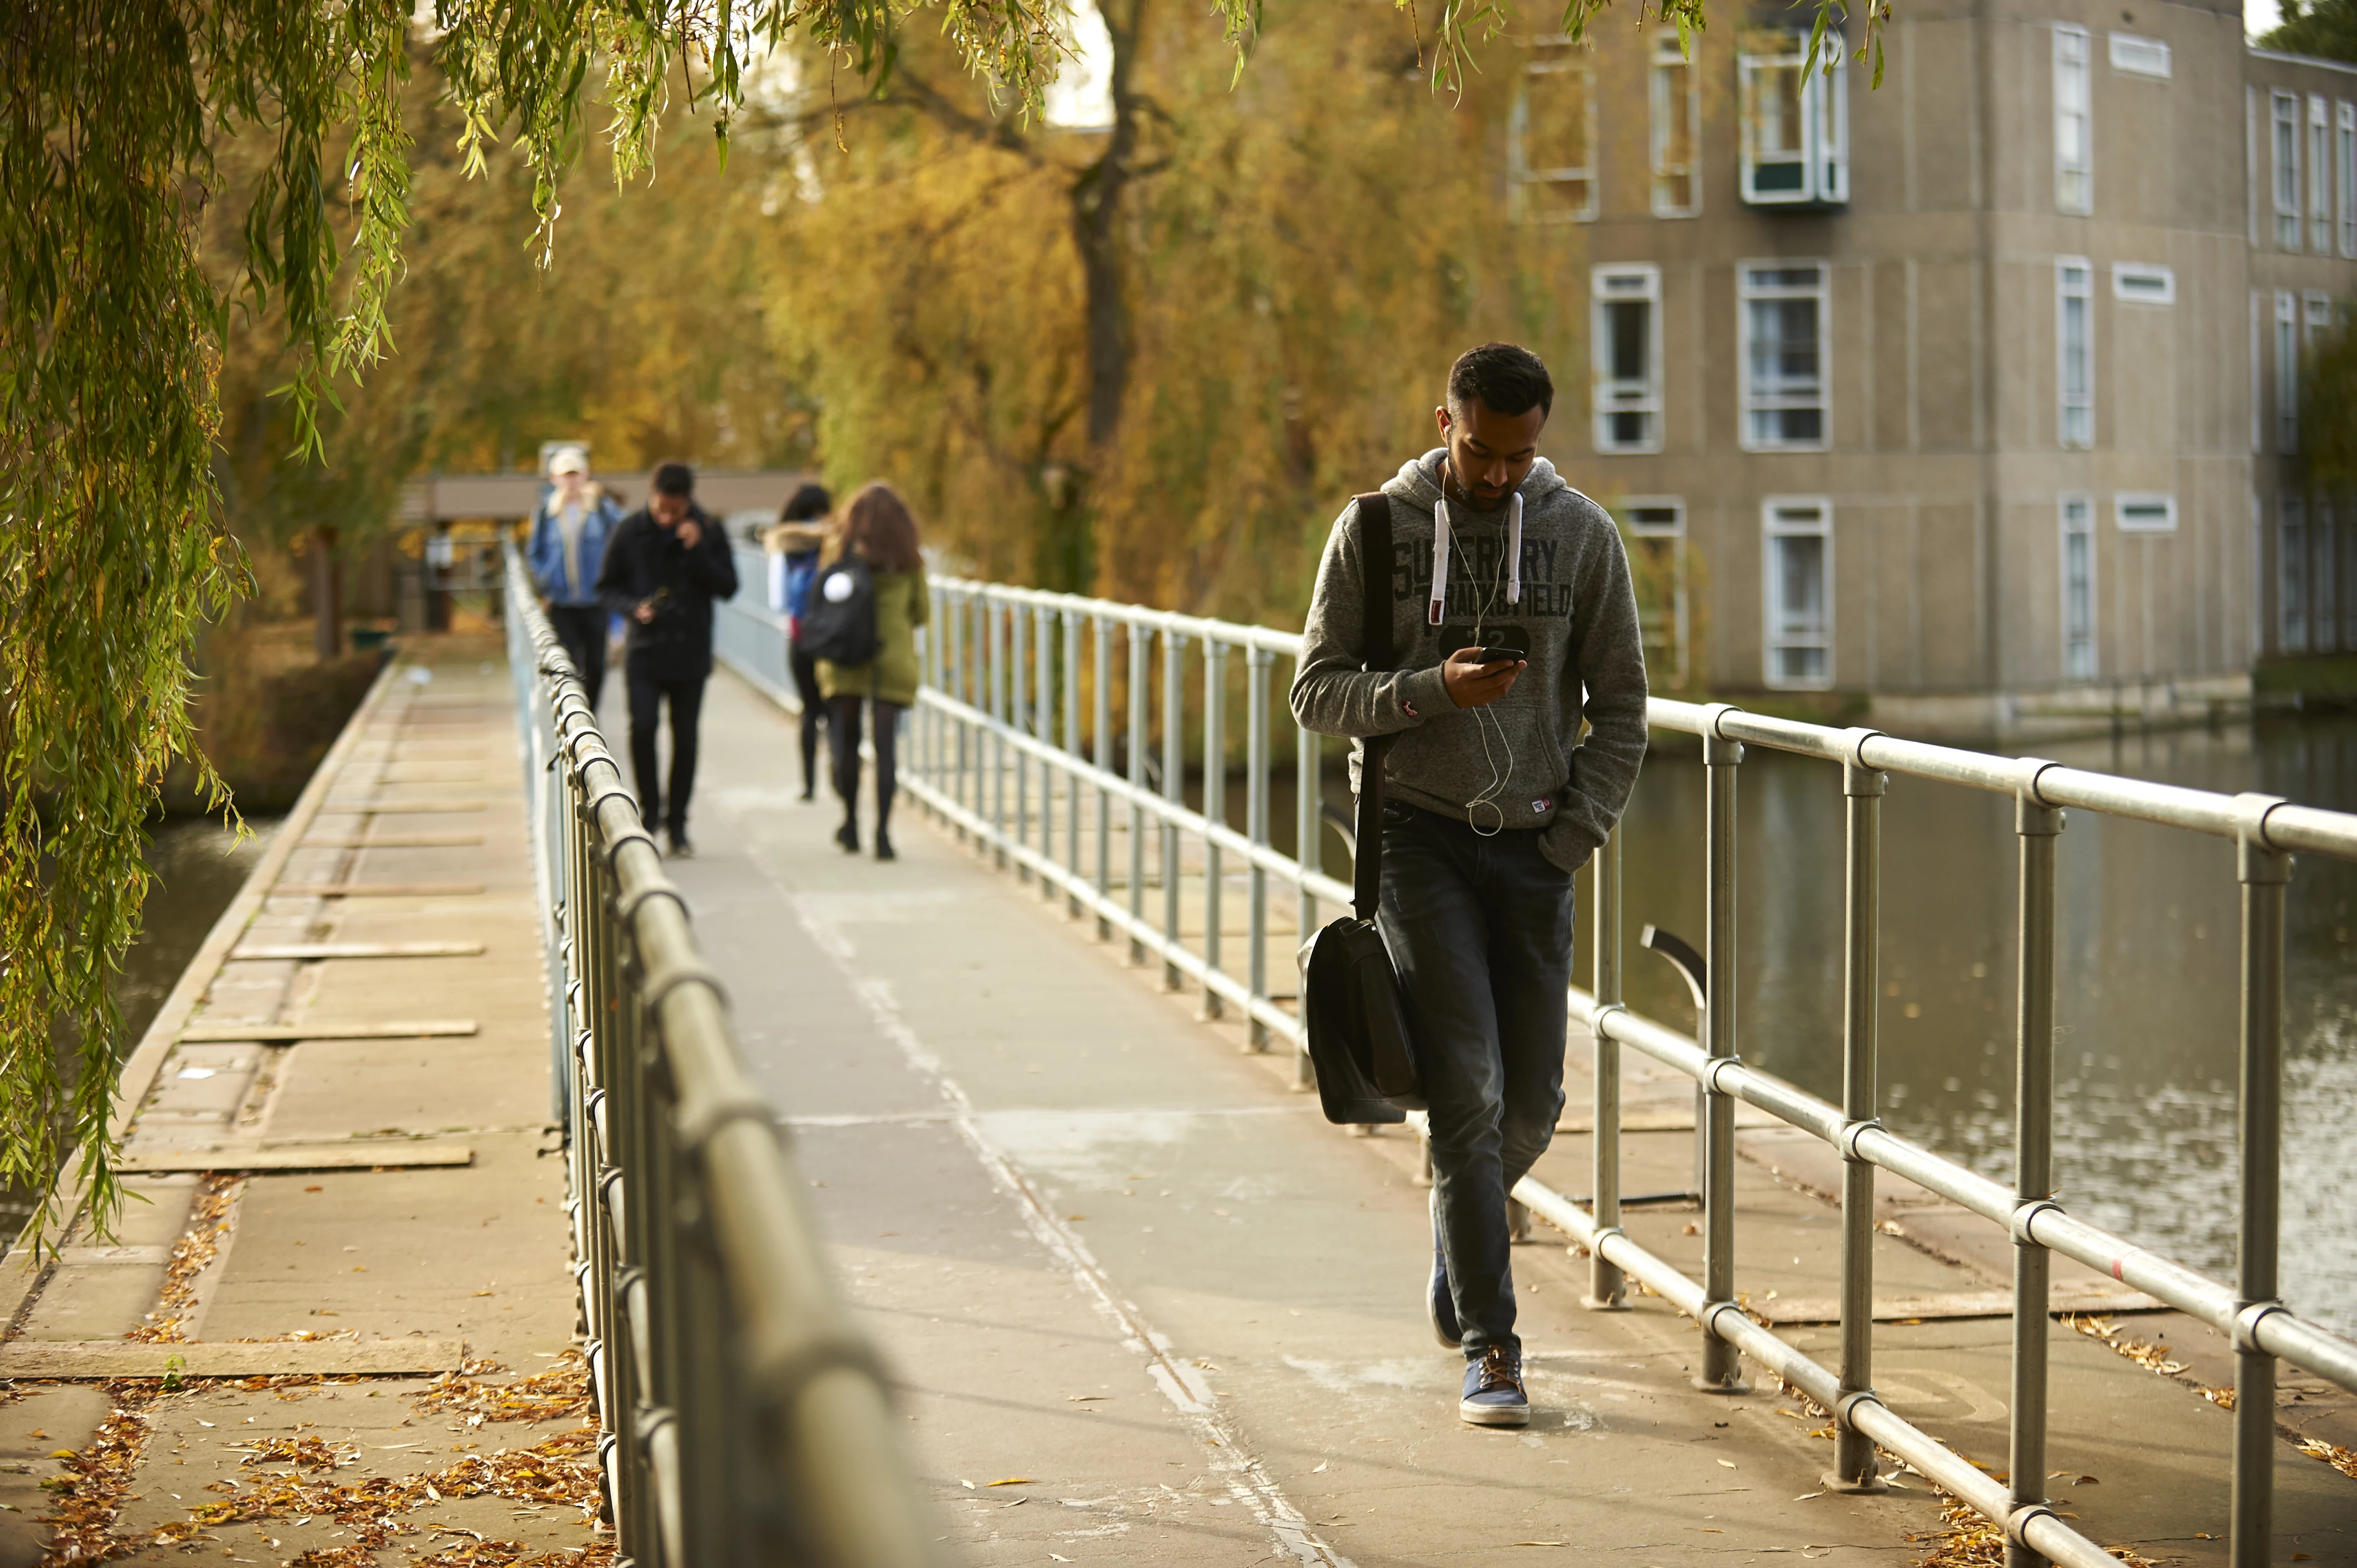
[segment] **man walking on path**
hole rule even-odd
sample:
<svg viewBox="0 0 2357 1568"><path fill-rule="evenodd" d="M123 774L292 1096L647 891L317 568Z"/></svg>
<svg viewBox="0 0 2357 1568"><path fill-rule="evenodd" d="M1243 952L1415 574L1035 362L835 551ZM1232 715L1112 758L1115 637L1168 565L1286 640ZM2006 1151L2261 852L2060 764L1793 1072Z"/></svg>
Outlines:
<svg viewBox="0 0 2357 1568"><path fill-rule="evenodd" d="M683 462L664 462L652 472L649 505L623 519L609 541L597 588L604 605L629 620L625 661L634 782L646 824L664 823L672 855L683 857L693 854L685 825L696 764L698 716L712 662L713 599L733 597L738 585L733 556L721 527L693 499L694 474ZM657 731L662 705L670 709L672 751L668 797L658 770Z"/></svg>
<svg viewBox="0 0 2357 1568"><path fill-rule="evenodd" d="M621 514L613 500L589 481L587 456L578 446L560 449L550 462L551 491L535 518L526 554L537 586L547 601L550 622L596 708L602 696L609 612L598 597L597 587L606 544Z"/></svg>
<svg viewBox="0 0 2357 1568"><path fill-rule="evenodd" d="M1535 454L1554 392L1544 366L1529 350L1496 342L1469 350L1453 365L1437 422L1446 445L1407 464L1382 489L1390 504L1389 593L1397 668L1363 669L1362 521L1354 504L1334 525L1319 570L1290 705L1304 727L1346 737L1390 736L1377 925L1398 974L1429 1116L1436 1251L1426 1303L1437 1336L1468 1360L1459 1414L1477 1425L1522 1426L1528 1422L1512 1276L1507 1196L1547 1146L1560 1112L1576 871L1609 834L1627 800L1646 747L1645 684L1639 625L1625 554L1611 518ZM1353 746L1354 789L1363 747Z"/></svg>

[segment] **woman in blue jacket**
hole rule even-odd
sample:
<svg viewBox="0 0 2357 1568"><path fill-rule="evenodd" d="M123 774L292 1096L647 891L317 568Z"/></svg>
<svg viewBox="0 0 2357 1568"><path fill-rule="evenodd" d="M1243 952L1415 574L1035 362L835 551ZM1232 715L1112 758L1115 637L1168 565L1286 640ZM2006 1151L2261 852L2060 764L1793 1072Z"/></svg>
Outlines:
<svg viewBox="0 0 2357 1568"><path fill-rule="evenodd" d="M829 492L817 483L807 483L800 487L781 509L779 523L769 531L764 542L768 549L782 556L784 567L781 601L775 607L789 618L788 663L800 703L800 734L803 802L814 800L818 744L826 721L827 706L821 693L814 660L799 646L800 623L804 617L822 548L827 534L832 501Z"/></svg>
<svg viewBox="0 0 2357 1568"><path fill-rule="evenodd" d="M551 489L535 515L526 559L545 601L552 626L580 678L594 708L601 698L610 614L595 593L607 542L621 516L615 500L589 480L586 454L578 447L561 448L550 462Z"/></svg>

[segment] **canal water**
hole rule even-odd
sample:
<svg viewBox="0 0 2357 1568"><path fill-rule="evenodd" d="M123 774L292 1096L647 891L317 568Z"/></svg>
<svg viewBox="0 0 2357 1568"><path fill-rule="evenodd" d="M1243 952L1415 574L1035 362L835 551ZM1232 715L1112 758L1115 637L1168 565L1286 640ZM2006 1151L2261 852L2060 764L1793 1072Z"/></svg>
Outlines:
<svg viewBox="0 0 2357 1568"><path fill-rule="evenodd" d="M2064 1199L2075 1212L2222 1278L2233 1277L2238 1172L2239 891L2232 843L2202 835L2072 811L2059 846L2056 1157ZM1894 777L1885 806L1880 1079L1886 1122L1995 1178L2011 1178L2018 854L2009 799ZM1838 768L1751 748L1739 773L1738 1004L1745 1057L1831 1100L1840 1093L1845 815ZM2290 886L2283 1237L2285 1289L2294 1305L2345 1331L2357 1331L2357 865L2303 856ZM2357 811L2357 718L2321 718L2043 746L2038 753L2070 765L2224 792L2259 790L2320 806ZM1648 922L1702 943L1705 780L1698 753L1652 758L1625 821L1624 964L1632 1007L1691 1031L1695 1018L1686 989L1665 961L1635 945Z"/></svg>
<svg viewBox="0 0 2357 1568"><path fill-rule="evenodd" d="M2060 843L2056 1146L2063 1197L2073 1210L2162 1252L2231 1281L2237 1228L2238 886L2230 842L2072 811ZM1994 1178L2011 1179L2018 851L2010 800L1951 786L1893 778L1885 806L1880 1079L1885 1122ZM1845 811L1837 767L1751 747L1739 772L1738 1007L1744 1057L1830 1100L1840 1095ZM2283 1246L2287 1295L2303 1312L2357 1334L2357 865L2300 857L2289 889ZM2252 789L2357 811L2357 717L2318 717L2045 745L2038 753L2068 765L2229 793ZM1696 1016L1684 984L1668 962L1637 945L1647 923L1704 945L1704 778L1698 749L1661 748L1650 757L1624 822L1623 962L1630 1006L1690 1033ZM1271 780L1271 840L1289 852L1293 812L1290 778ZM1322 779L1327 800L1347 820L1351 803L1338 751L1329 751ZM1581 875L1580 983L1593 979L1587 874ZM1325 834L1324 869L1348 882L1348 854L1333 832ZM1242 777L1229 789L1229 821L1245 821Z"/></svg>
<svg viewBox="0 0 2357 1568"><path fill-rule="evenodd" d="M136 1045L213 926L244 882L277 826L277 819L248 817L243 839L212 818L172 817L152 827L145 856L156 876L142 911L142 929L117 974L113 990L124 1020L119 1049L125 1057ZM34 1195L19 1187L0 1187L0 1227L12 1239L30 1215Z"/></svg>

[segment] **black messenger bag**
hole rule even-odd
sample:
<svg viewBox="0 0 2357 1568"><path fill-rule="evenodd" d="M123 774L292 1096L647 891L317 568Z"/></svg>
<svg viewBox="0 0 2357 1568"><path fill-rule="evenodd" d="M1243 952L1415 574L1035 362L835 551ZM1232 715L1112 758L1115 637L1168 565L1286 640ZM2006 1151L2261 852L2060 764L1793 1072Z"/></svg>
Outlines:
<svg viewBox="0 0 2357 1568"><path fill-rule="evenodd" d="M1395 1123L1425 1104L1396 972L1373 919L1379 904L1385 765L1391 736L1364 737L1357 801L1352 916L1331 922L1315 934L1300 951L1305 1032L1324 1114L1330 1123L1345 1124ZM1354 497L1362 565L1362 647L1365 670L1387 670L1395 663L1390 581L1392 568L1391 510L1388 497L1376 493Z"/></svg>

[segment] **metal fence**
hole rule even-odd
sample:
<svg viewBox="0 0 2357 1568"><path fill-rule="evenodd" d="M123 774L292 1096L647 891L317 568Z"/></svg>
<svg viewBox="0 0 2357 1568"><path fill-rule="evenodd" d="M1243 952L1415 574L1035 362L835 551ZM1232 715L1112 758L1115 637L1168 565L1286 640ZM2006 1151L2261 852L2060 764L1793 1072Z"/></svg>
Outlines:
<svg viewBox="0 0 2357 1568"><path fill-rule="evenodd" d="M605 1487L621 1563L668 1568L793 1563L841 1568L913 1568L932 1560L926 1510L909 1478L888 1392L871 1349L839 1301L772 1108L747 1079L722 986L702 958L681 892L671 883L587 700L511 545L506 559L505 609L540 888L555 1043L569 1143L569 1205Z"/></svg>
<svg viewBox="0 0 2357 1568"><path fill-rule="evenodd" d="M2277 1283L2285 893L2294 851L2357 860L2357 818L2256 795L2225 796L2008 757L1659 699L1649 704L1652 726L1701 737L1706 771L1707 977L1700 1042L1630 1012L1620 1004L1619 840L1597 856L1595 987L1568 994L1569 1019L1597 1035L1592 1205L1526 1179L1513 1195L1590 1251L1592 1305L1620 1305L1630 1277L1671 1301L1702 1326L1706 1386L1739 1390L1739 1355L1750 1357L1835 1414L1838 1474L1871 1487L1878 1444L2005 1528L2010 1561L2101 1568L2117 1561L2063 1520L2044 1498L2050 1262L2054 1252L2087 1264L2221 1330L2237 1348L2231 1544L2234 1568L2260 1568L2270 1548L2277 1359L2357 1391L2357 1346L2284 1307ZM1350 888L1319 868L1319 745L1269 697L1273 666L1297 667L1297 635L1084 598L958 580L935 581L923 651L926 682L903 759L903 786L957 832L1163 967L1167 985L1200 990L1207 1014L1241 1011L1257 1045L1299 1045L1291 954L1301 935L1349 904ZM2220 836L2237 843L2243 891L2240 1265L2231 1285L2075 1218L2052 1197L2055 848L2067 807ZM2016 1179L2009 1188L1890 1132L1878 1121L1876 1017L1881 800L1891 774L1987 790L2015 799L2020 862ZM1835 765L1847 809L1844 1097L1837 1106L1741 1061L1736 1002L1736 789L1747 744ZM1888 1406L1872 1390L1872 1184L1878 1165L2006 1229L2015 1243L2014 1346L2007 1482L1986 1473ZM1734 1122L1738 1100L1826 1141L1845 1157L1839 1367L1823 1367L1745 1314L1735 1293ZM1696 1079L1702 1092L1704 1278L1693 1280L1636 1243L1620 1226L1620 1053L1623 1044ZM1270 845L1272 769L1289 736L1294 761L1294 853ZM781 625L765 639L748 618L734 630L739 659L785 669ZM1228 822L1226 781L1242 761L1243 829ZM1232 874L1243 881L1240 932L1224 907ZM1204 782L1195 806L1185 796L1190 768Z"/></svg>

